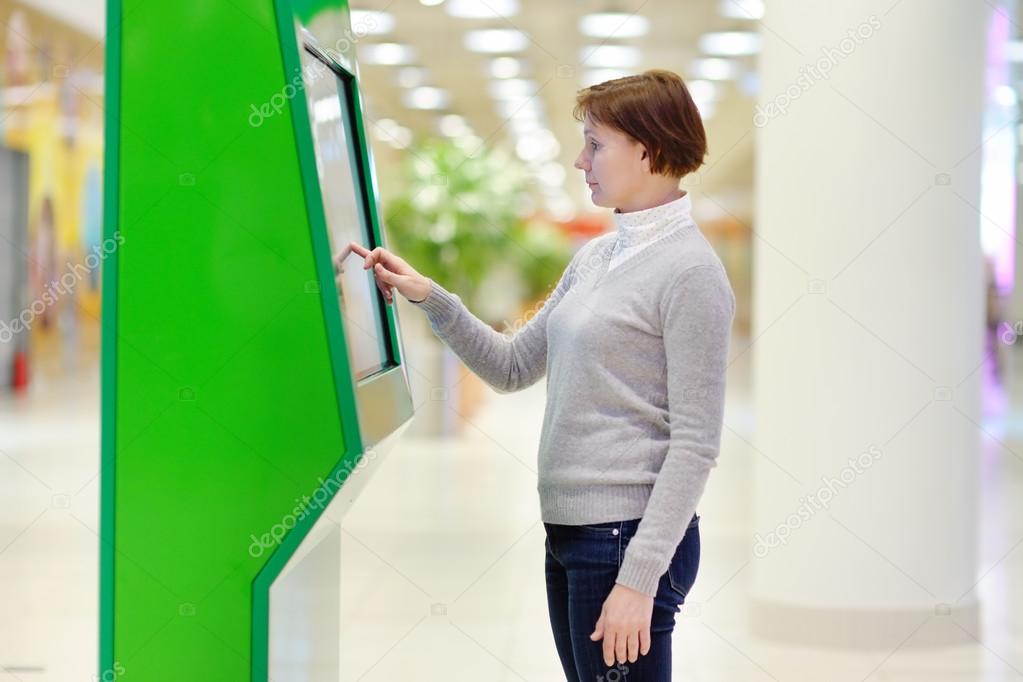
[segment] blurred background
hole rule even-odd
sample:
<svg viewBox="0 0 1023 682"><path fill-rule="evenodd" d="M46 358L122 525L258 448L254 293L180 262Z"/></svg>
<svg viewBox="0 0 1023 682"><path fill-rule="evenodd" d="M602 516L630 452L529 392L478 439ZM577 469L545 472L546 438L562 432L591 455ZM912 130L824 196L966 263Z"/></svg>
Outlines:
<svg viewBox="0 0 1023 682"><path fill-rule="evenodd" d="M1023 680L1023 457L1023 410L1016 338L1023 334L1023 298L1016 283L1023 30L1016 0L894 0L804 8L761 0L352 0L352 24L389 248L456 293L476 315L501 332L512 333L539 307L577 248L613 227L608 210L594 207L574 161L583 139L571 112L578 88L654 67L681 73L701 109L710 147L705 166L682 182L692 196L694 217L726 266L737 300L721 458L701 505L703 552L700 575L675 628L677 680ZM100 0L0 0L0 680L94 680L97 643L100 269L96 264L102 238L105 3ZM535 460L545 396L543 381L517 394L497 395L433 336L421 311L398 304L418 411L411 429L344 523L346 663L352 679L563 680L547 622ZM813 519L806 546L791 555L761 550L788 508L795 511L818 476L809 460L823 448L854 456L885 436L897 456L897 436L947 401L960 431L933 444L934 428L908 450L929 457L885 459L871 475L889 484L842 493L847 506ZM825 637L772 621L829 622L823 611L850 622L889 609L898 615L869 642ZM820 426L804 441L792 433L816 415L786 416L807 404L842 413L865 428L884 421L888 434L853 442ZM821 293L833 295L847 329L797 311ZM797 364L799 343L824 327L841 336L841 343L819 343ZM890 514L904 515L935 534L907 541ZM938 371L949 334L962 340L955 371ZM954 319L930 321L948 293L963 292ZM902 598L906 588L922 589L933 613L917 623L919 600ZM969 568L945 576L927 573L951 556ZM919 380L927 397L919 408L899 387ZM813 571L816 561L840 554L842 572ZM931 505L966 512L929 518L919 511ZM12 322L29 309L31 328L16 334ZM833 536L857 541L832 553ZM823 275L817 256L837 251ZM908 364L929 380L902 377ZM782 489L771 482L779 471L791 480ZM239 9L240 22L263 22ZM843 299L839 274L855 300Z"/></svg>

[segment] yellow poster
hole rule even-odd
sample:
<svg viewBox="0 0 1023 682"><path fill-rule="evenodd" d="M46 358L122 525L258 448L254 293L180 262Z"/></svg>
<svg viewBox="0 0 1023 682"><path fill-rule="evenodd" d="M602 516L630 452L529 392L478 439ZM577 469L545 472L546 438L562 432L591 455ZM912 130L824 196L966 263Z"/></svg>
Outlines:
<svg viewBox="0 0 1023 682"><path fill-rule="evenodd" d="M6 147L29 154L28 224L26 241L23 321L28 328L29 350L36 371L65 367L79 353L91 351L99 328L99 268L88 254L102 242L102 175L104 95L102 39L82 33L17 2L0 1L0 141Z"/></svg>

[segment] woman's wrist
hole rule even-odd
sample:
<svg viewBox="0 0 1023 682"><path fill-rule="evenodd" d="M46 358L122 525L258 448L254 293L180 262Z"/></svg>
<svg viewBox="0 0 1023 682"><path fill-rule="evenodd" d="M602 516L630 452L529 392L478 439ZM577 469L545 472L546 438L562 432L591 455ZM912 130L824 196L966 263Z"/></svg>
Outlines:
<svg viewBox="0 0 1023 682"><path fill-rule="evenodd" d="M425 289L425 293L417 300L410 300L410 302L416 304L421 303L426 300L429 296L432 290L432 281L430 278L424 277L423 289Z"/></svg>

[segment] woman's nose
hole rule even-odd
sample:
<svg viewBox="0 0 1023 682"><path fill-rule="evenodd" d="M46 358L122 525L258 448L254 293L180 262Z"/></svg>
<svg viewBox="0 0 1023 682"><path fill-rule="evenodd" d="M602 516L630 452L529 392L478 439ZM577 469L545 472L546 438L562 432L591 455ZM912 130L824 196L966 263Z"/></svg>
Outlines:
<svg viewBox="0 0 1023 682"><path fill-rule="evenodd" d="M586 170L583 164L583 156L581 153L576 159L574 163L574 167L580 170Z"/></svg>

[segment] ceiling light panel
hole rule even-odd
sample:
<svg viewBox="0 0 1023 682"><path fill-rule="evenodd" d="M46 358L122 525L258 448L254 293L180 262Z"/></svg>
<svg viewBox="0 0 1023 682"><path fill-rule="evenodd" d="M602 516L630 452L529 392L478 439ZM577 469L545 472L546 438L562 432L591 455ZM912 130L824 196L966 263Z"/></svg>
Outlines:
<svg viewBox="0 0 1023 682"><path fill-rule="evenodd" d="M374 44L362 44L356 49L359 61L366 64L387 65L396 65L409 64L416 61L416 53L414 49L407 45L395 43L378 43Z"/></svg>
<svg viewBox="0 0 1023 682"><path fill-rule="evenodd" d="M580 19L579 30L585 36L604 39L609 38L631 38L645 36L649 31L649 22L647 18L641 15L622 12L602 12L585 15Z"/></svg>
<svg viewBox="0 0 1023 682"><path fill-rule="evenodd" d="M636 47L617 45L595 45L584 47L580 50L579 55L581 64L587 67L598 68L619 68L626 69L638 66L641 58L640 50Z"/></svg>
<svg viewBox="0 0 1023 682"><path fill-rule="evenodd" d="M529 40L525 33L515 29L482 29L467 32L463 39L463 43L467 50L482 53L495 54L520 52L527 47Z"/></svg>
<svg viewBox="0 0 1023 682"><path fill-rule="evenodd" d="M761 43L761 36L753 32L726 31L709 33L702 35L698 42L700 50L706 54L716 56L744 56L756 54L760 51Z"/></svg>
<svg viewBox="0 0 1023 682"><path fill-rule="evenodd" d="M352 28L352 32L356 35L380 35L389 33L393 31L395 24L394 15L380 11L352 10L350 15Z"/></svg>
<svg viewBox="0 0 1023 682"><path fill-rule="evenodd" d="M448 0L445 6L447 14L453 17L469 19L496 19L512 17L518 14L520 10L518 0Z"/></svg>

